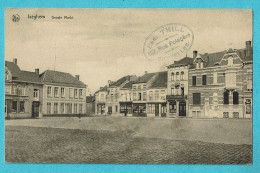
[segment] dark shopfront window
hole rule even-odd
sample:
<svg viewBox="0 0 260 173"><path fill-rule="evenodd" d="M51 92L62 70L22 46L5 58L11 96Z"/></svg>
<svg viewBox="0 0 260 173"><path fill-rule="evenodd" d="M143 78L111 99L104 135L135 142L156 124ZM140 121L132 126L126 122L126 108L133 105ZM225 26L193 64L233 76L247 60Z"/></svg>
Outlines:
<svg viewBox="0 0 260 173"><path fill-rule="evenodd" d="M13 101L12 104L12 112L17 112L17 101Z"/></svg>
<svg viewBox="0 0 260 173"><path fill-rule="evenodd" d="M20 112L25 112L25 102L24 101L20 101Z"/></svg>
<svg viewBox="0 0 260 173"><path fill-rule="evenodd" d="M169 105L169 109L170 113L176 113L177 109L177 106L175 100L174 102L170 102Z"/></svg>

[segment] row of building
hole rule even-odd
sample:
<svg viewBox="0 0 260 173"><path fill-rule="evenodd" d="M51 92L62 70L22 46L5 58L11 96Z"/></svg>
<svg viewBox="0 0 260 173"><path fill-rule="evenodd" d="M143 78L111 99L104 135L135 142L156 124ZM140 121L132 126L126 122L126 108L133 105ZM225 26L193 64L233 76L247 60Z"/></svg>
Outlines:
<svg viewBox="0 0 260 173"><path fill-rule="evenodd" d="M113 82L109 80L107 85L101 88L95 94L95 115L111 115L134 116L169 117L185 117L232 118L252 118L252 77L253 49L250 41L247 41L245 49L231 49L220 52L200 54L196 51L193 51L193 57L185 57L168 66L165 71L153 73L146 73L142 76L138 77L134 75L125 76L118 80Z"/></svg>
<svg viewBox="0 0 260 173"><path fill-rule="evenodd" d="M47 70L40 74L39 69L35 69L35 72L31 72L22 70L18 67L17 59L13 59L13 62L5 61L5 117L15 118L28 117L32 117L36 118L44 116L52 116L59 115L63 116L72 115L81 115L86 114L86 91L87 85L80 81L79 75L73 76L71 74L57 71Z"/></svg>

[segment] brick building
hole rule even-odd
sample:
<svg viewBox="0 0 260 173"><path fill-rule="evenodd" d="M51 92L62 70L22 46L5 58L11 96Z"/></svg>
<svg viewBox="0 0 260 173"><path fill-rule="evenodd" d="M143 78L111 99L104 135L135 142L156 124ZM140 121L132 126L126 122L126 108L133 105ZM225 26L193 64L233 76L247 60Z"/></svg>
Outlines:
<svg viewBox="0 0 260 173"><path fill-rule="evenodd" d="M221 118L252 118L252 62L253 52L251 44L251 41L246 41L246 49L230 49L225 51L214 53L199 55L193 60L193 65L189 71L189 90L188 94L189 106L189 117L207 117L212 118L216 117Z"/></svg>

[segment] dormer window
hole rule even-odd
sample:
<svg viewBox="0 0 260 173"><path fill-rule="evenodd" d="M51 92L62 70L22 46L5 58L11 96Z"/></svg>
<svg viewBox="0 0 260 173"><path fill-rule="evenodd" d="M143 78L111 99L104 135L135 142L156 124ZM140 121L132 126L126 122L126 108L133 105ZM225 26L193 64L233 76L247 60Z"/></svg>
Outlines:
<svg viewBox="0 0 260 173"><path fill-rule="evenodd" d="M232 66L233 64L233 58L234 57L230 56L228 58L228 66Z"/></svg>

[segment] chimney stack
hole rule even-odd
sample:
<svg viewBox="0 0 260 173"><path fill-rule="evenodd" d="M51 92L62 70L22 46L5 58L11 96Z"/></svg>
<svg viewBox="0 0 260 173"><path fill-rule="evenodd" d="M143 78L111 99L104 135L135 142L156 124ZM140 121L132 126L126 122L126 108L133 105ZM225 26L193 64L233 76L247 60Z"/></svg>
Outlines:
<svg viewBox="0 0 260 173"><path fill-rule="evenodd" d="M13 60L13 63L17 65L17 59L15 57Z"/></svg>
<svg viewBox="0 0 260 173"><path fill-rule="evenodd" d="M252 55L251 54L251 47L252 49L251 45L251 41L246 41L246 56Z"/></svg>
<svg viewBox="0 0 260 173"><path fill-rule="evenodd" d="M143 72L146 74L149 72L147 71Z"/></svg>
<svg viewBox="0 0 260 173"><path fill-rule="evenodd" d="M79 75L75 75L76 79L79 80L80 76Z"/></svg>
<svg viewBox="0 0 260 173"><path fill-rule="evenodd" d="M193 53L193 58L195 59L197 57L198 51L194 50Z"/></svg>
<svg viewBox="0 0 260 173"><path fill-rule="evenodd" d="M108 86L110 86L111 82L111 80L108 80Z"/></svg>
<svg viewBox="0 0 260 173"><path fill-rule="evenodd" d="M39 68L37 68L36 70L35 68L35 72L39 77Z"/></svg>

